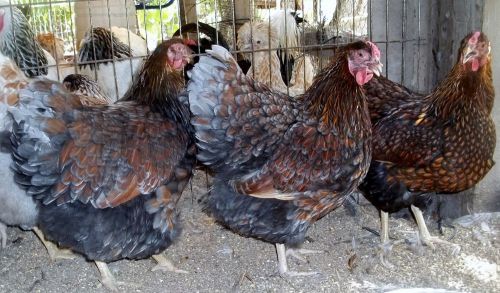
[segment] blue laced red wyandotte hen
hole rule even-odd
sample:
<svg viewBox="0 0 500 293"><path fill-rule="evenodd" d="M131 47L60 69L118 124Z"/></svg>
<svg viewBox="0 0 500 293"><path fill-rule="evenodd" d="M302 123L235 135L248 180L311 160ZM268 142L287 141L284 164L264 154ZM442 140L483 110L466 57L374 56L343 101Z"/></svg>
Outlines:
<svg viewBox="0 0 500 293"><path fill-rule="evenodd" d="M381 211L381 239L383 244L390 244L388 234L388 214L410 206L418 225L421 240L430 247L434 247L433 243L451 244L449 242L431 236L426 226L422 212L433 193L455 193L471 188L485 176L494 164L493 157L496 141L495 127L491 115L494 98L490 50L490 43L486 35L480 32L474 32L465 37L461 43L457 62L444 80L427 96L413 95L403 87L386 79L374 79L365 85L373 126L373 159L368 173L360 188L367 199Z"/></svg>
<svg viewBox="0 0 500 293"><path fill-rule="evenodd" d="M195 147L188 105L178 100L178 94L185 87L182 71L188 60L188 49L180 39L172 39L159 45L143 66L138 77L123 99L111 105L84 106L77 97L65 91L61 85L47 80L33 80L19 94L19 107L11 111L15 121L14 133L12 137L15 161L16 181L39 201L39 226L48 239L84 255L87 259L95 261L101 273L101 282L109 288L116 289L116 283L105 263L123 259L139 259L153 256L160 263L157 268L179 272L159 254L171 244L180 232L176 205L192 174L192 169L195 163Z"/></svg>
<svg viewBox="0 0 500 293"><path fill-rule="evenodd" d="M202 56L191 72L188 92L193 124L196 133L198 152L197 158L214 173L214 185L205 199L205 208L216 220L243 236L258 238L276 244L280 274L286 276L307 275L312 273L288 271L285 245L292 246L301 244L309 227L316 221L342 204L347 196L356 189L366 174L371 157L371 128L367 106L361 86L380 71L380 52L373 43L360 41L341 47L329 66L321 72L301 99L295 99L281 93L271 91L268 87L245 76L229 52L220 46L213 46L206 56Z"/></svg>

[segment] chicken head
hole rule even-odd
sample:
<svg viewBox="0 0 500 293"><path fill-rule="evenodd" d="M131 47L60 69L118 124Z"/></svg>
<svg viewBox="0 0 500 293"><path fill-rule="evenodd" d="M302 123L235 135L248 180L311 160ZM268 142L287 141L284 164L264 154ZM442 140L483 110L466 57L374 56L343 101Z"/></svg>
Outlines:
<svg viewBox="0 0 500 293"><path fill-rule="evenodd" d="M173 69L178 70L182 70L185 66L190 61L189 57L190 55L189 51L190 51L188 47L182 43L176 43L169 46L167 53L168 58L167 62Z"/></svg>
<svg viewBox="0 0 500 293"><path fill-rule="evenodd" d="M370 42L366 42L369 46L369 48L364 48L350 51L348 58L348 65L349 71L355 78L357 83L361 86L371 80L374 74L379 76L382 69L382 65L380 62L380 51L375 44Z"/></svg>
<svg viewBox="0 0 500 293"><path fill-rule="evenodd" d="M490 43L486 35L478 31L469 34L464 40L462 44L463 49L462 50L461 58L465 68L470 68L473 72L478 71L480 67L484 65L489 61L491 48Z"/></svg>

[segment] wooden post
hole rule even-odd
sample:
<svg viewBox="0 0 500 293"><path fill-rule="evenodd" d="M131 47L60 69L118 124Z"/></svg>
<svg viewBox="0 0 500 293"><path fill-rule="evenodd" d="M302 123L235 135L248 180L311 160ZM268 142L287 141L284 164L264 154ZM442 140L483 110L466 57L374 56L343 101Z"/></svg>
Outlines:
<svg viewBox="0 0 500 293"><path fill-rule="evenodd" d="M100 26L109 28L111 26L128 27L132 32L136 33L138 30L135 5L133 0L90 0L88 1L77 1L74 5L75 15L76 37L77 44L79 44L85 33L91 26L95 27Z"/></svg>
<svg viewBox="0 0 500 293"><path fill-rule="evenodd" d="M219 29L223 35L228 42L234 49L236 45L235 35L240 26L251 19L251 1L243 0L218 0L218 12L222 21L219 24Z"/></svg>
<svg viewBox="0 0 500 293"><path fill-rule="evenodd" d="M487 175L478 185L475 191L478 196L475 205L475 211L500 211L500 202L499 198L500 192L500 184L497 182L500 177L500 103L498 99L495 102L492 116L495 122L497 132L497 142L494 157L496 163ZM483 31L488 35L491 45L493 60L493 78L494 86L498 93L500 90L500 19L497 15L500 15L500 1L496 0L486 0L484 8L484 21L482 27Z"/></svg>
<svg viewBox="0 0 500 293"><path fill-rule="evenodd" d="M436 9L432 10L431 18L436 20L435 28L430 34L434 36L433 43L433 48L436 70L434 77L434 82L436 83L444 78L456 61L458 49L460 42L470 31L477 30L481 30L482 26L483 11L485 0L442 0L436 2Z"/></svg>
<svg viewBox="0 0 500 293"><path fill-rule="evenodd" d="M189 23L194 23L197 21L197 17L196 0L179 0L180 16L181 25L183 25Z"/></svg>

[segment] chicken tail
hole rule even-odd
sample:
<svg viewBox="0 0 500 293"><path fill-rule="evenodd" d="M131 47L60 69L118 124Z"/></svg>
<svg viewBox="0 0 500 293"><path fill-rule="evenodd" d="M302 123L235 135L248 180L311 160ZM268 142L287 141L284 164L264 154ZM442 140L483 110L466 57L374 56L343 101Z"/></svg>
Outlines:
<svg viewBox="0 0 500 293"><path fill-rule="evenodd" d="M217 120L221 123L220 119L216 117L215 107L222 107L219 100L224 98L223 95L226 87L230 86L233 91L237 91L246 85L239 81L247 79L230 53L221 46L214 45L211 50L207 50L208 56L201 56L199 63L197 63L192 71L188 72L190 76L190 81L188 87L190 108L194 117L191 121L196 130L197 143L198 147L198 159L206 165L213 167L222 166L227 158L228 152L232 148L232 144L227 141L223 128L211 122Z"/></svg>
<svg viewBox="0 0 500 293"><path fill-rule="evenodd" d="M14 120L13 133L10 140L14 150L14 159L13 168L16 172L16 182L28 188L28 194L42 195L57 181L56 169L58 165L58 156L53 154L59 151L69 135L66 127L67 119L71 120L72 110L81 105L79 98L66 92L60 84L44 79L38 79L31 81L24 89L18 90L19 102L18 107L12 107L9 111Z"/></svg>

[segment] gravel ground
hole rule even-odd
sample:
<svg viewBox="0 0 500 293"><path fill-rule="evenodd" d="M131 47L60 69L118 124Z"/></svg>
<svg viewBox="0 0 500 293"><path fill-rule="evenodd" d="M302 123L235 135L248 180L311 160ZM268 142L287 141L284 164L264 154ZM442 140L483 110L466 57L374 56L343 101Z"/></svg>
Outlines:
<svg viewBox="0 0 500 293"><path fill-rule="evenodd" d="M194 180L192 190L186 191L180 208L184 225L184 231L179 241L164 252L180 269L188 270L190 274L176 274L150 270L156 263L151 259L136 261L120 261L110 264L110 268L117 280L126 282L118 288L124 292L275 292L385 292L390 291L407 292L401 288L427 288L444 289L456 292L500 292L500 281L498 276L500 267L500 213L480 214L462 219L455 229L446 228L442 237L462 246L459 253L453 252L453 247L440 245L434 250L416 244L415 223L404 219L390 219L390 235L396 239L405 239L405 243L393 247L389 260L394 267L388 268L381 265L378 255L379 238L364 228L368 227L377 231L379 222L376 210L369 205L363 205L359 208L357 217L351 217L345 208L339 208L318 222L309 230L308 239L302 248L325 251L324 253L308 255L305 262L289 259L289 269L299 271L320 271L318 276L284 279L277 274L277 264L274 246L257 240L241 237L221 227L200 211L196 198L206 191L205 175L198 173ZM8 228L8 247L0 251L0 292L103 292L108 291L98 282L99 274L94 264L81 257L72 260L50 261L43 246L33 233L14 228ZM437 236L436 230L430 232ZM430 292L426 289L418 292Z"/></svg>

